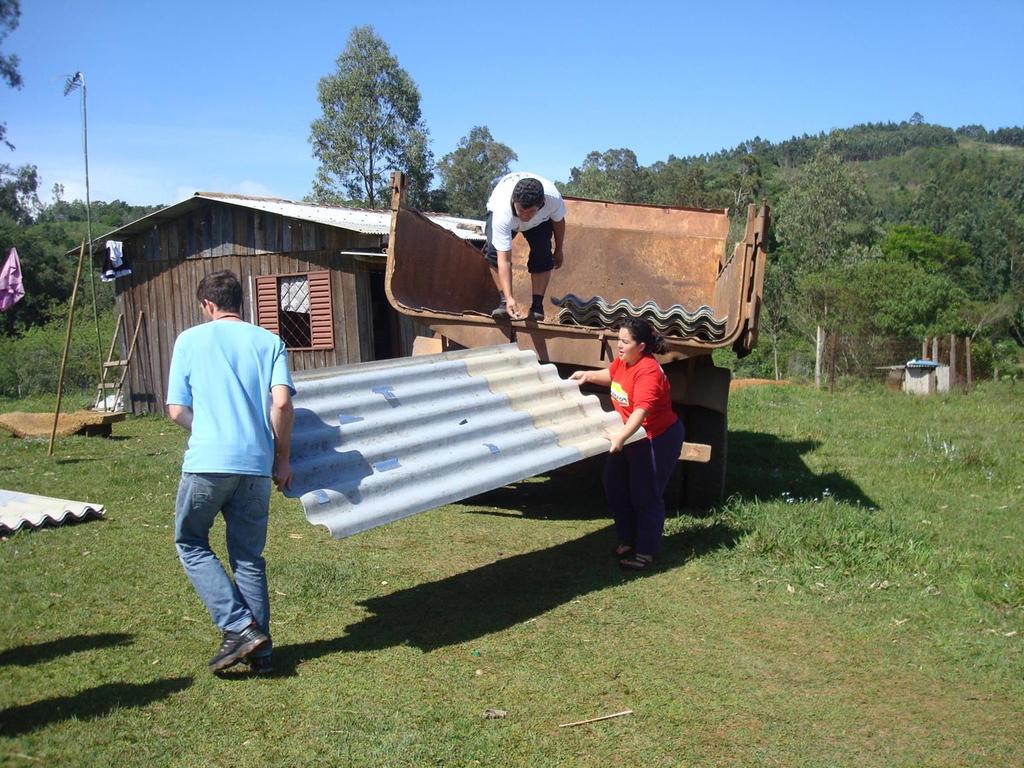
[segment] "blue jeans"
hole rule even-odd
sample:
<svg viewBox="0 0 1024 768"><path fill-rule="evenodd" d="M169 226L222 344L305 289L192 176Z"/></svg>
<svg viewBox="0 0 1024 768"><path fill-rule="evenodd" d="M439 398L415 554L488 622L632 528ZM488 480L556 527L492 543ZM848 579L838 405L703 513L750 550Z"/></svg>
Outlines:
<svg viewBox="0 0 1024 768"><path fill-rule="evenodd" d="M176 501L175 544L186 574L217 626L226 631L239 632L254 622L269 636L269 599L263 551L266 543L271 479L265 476L203 473L182 473ZM227 551L234 581L230 578L209 545L209 533L218 512L225 519ZM270 643L260 649L260 656L270 653Z"/></svg>
<svg viewBox="0 0 1024 768"><path fill-rule="evenodd" d="M607 500L612 512L619 543L633 545L637 553L653 556L659 554L665 519L664 493L678 460L685 436L683 424L678 420L668 430L653 439L641 439L624 446L621 452L608 455L603 478Z"/></svg>

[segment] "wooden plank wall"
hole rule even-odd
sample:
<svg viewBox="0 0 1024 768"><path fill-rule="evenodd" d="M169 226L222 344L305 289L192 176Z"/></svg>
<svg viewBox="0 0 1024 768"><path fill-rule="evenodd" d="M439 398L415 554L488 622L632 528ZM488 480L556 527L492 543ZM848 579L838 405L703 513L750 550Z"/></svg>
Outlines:
<svg viewBox="0 0 1024 768"><path fill-rule="evenodd" d="M133 264L140 261L176 261L188 259L205 259L219 256L326 250L332 248L375 248L380 246L380 236L361 234L312 222L299 220L213 201L203 201L191 210L174 219L157 223L148 232L124 240L124 254Z"/></svg>
<svg viewBox="0 0 1024 768"><path fill-rule="evenodd" d="M357 292L357 274L366 267L338 251L380 249L380 237L213 204L124 241L133 274L116 282L118 305L132 326L140 310L145 310L138 346L129 369L125 391L126 407L134 413L162 412L174 340L181 331L204 321L194 294L203 275L216 270L229 269L238 274L243 286L243 317L253 323L255 276L329 270L334 311L334 350L291 350L289 354L292 371L340 365L367 359L361 346L360 309L369 298ZM303 250L282 252L266 250L268 245L293 245Z"/></svg>

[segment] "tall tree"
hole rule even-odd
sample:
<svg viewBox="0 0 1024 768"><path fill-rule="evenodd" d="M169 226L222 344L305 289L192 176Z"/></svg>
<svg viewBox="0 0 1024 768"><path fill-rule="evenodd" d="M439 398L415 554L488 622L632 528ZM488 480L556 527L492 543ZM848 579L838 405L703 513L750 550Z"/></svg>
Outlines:
<svg viewBox="0 0 1024 768"><path fill-rule="evenodd" d="M421 118L420 93L410 75L402 68L384 40L377 36L370 25L352 29L345 48L337 59L337 71L320 79L317 93L324 115L312 122L310 138L314 155L320 163L313 186L313 199L324 202L356 200L375 207L383 203L390 171L401 170L409 175L411 200L425 199L432 177L432 158L428 145L428 131Z"/></svg>
<svg viewBox="0 0 1024 768"><path fill-rule="evenodd" d="M820 149L812 161L801 167L792 183L778 201L775 219L776 234L783 247L796 258L802 272L819 271L837 265L842 254L865 233L863 224L868 218L868 199L861 182L842 161L840 157L825 149Z"/></svg>
<svg viewBox="0 0 1024 768"><path fill-rule="evenodd" d="M455 150L443 156L438 165L450 210L461 215L481 217L485 216L486 202L496 181L509 172L510 163L518 159L516 153L505 144L495 141L486 126L476 126L471 129L468 135L460 140Z"/></svg>
<svg viewBox="0 0 1024 768"><path fill-rule="evenodd" d="M671 155L667 162L655 162L649 169L651 185L651 197L647 202L659 204L707 208L712 207L726 207L723 200L720 205L718 197L710 187L704 161L697 159L684 160Z"/></svg>
<svg viewBox="0 0 1024 768"><path fill-rule="evenodd" d="M0 0L0 43L11 32L18 27L20 16L20 0ZM6 82L9 87L20 89L23 82L18 68L19 64L19 57L14 54L0 54L0 79ZM0 123L0 142L6 144L9 149L13 150L14 146L6 139L6 123Z"/></svg>
<svg viewBox="0 0 1024 768"><path fill-rule="evenodd" d="M563 187L563 192L575 196L619 202L646 202L649 198L650 177L646 169L641 167L634 152L626 148L608 150L602 153L594 151L588 154L581 167L575 167L571 169L569 182Z"/></svg>
<svg viewBox="0 0 1024 768"><path fill-rule="evenodd" d="M0 164L0 215L8 217L16 223L22 225L30 225L41 208L37 193L39 180L36 166L27 164L16 168L8 164Z"/></svg>
<svg viewBox="0 0 1024 768"><path fill-rule="evenodd" d="M762 191L762 182L760 161L756 155L749 153L742 156L736 170L728 178L729 187L731 194L731 202L734 209L738 211L748 204L756 202Z"/></svg>
<svg viewBox="0 0 1024 768"><path fill-rule="evenodd" d="M844 264L843 256L852 252L851 248L864 233L864 222L868 221L868 199L860 181L848 168L839 156L823 147L816 154L814 159L800 168L794 181L779 200L775 228L779 241L787 252L789 266L794 278L820 273L824 279L818 282L819 289L813 292L803 291L811 298L811 312L815 333L815 384L820 386L825 331L828 324L831 280L838 277L836 269Z"/></svg>

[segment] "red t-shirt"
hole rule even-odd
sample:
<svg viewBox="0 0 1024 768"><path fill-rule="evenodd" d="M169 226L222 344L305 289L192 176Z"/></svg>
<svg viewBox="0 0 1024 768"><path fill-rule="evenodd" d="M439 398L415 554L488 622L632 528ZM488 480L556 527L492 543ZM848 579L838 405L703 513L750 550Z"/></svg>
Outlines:
<svg viewBox="0 0 1024 768"><path fill-rule="evenodd" d="M611 378L611 396L612 404L625 423L636 408L642 408L647 412L642 425L649 438L657 437L674 424L677 418L672 406L669 382L661 367L651 355L645 355L631 367L617 357L608 368Z"/></svg>

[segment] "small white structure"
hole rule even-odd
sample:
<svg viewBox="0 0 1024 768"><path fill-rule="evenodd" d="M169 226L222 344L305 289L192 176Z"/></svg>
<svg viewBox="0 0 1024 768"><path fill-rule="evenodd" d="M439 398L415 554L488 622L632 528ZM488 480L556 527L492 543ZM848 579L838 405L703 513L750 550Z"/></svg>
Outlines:
<svg viewBox="0 0 1024 768"><path fill-rule="evenodd" d="M948 392L950 388L950 370L948 365L940 365L931 360L915 359L907 362L904 367L903 391L920 395Z"/></svg>

